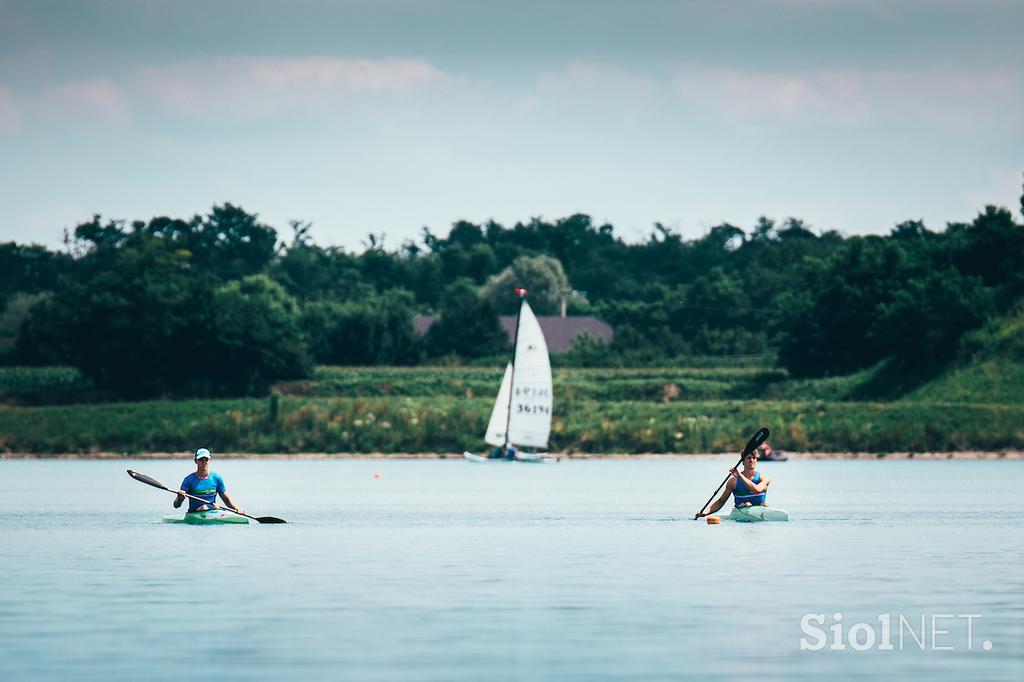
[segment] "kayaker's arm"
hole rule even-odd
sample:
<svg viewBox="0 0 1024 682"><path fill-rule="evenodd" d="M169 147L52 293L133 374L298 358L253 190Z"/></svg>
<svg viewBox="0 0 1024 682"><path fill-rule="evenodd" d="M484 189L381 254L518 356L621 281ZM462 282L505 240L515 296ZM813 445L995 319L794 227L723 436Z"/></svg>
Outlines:
<svg viewBox="0 0 1024 682"><path fill-rule="evenodd" d="M173 503L174 508L179 508L185 500L186 498L181 490L179 489L178 494Z"/></svg>
<svg viewBox="0 0 1024 682"><path fill-rule="evenodd" d="M745 476L739 471L737 471L737 476L741 478L748 490L756 494L759 494L765 492L771 480L763 476L759 483L755 483L750 479Z"/></svg>
<svg viewBox="0 0 1024 682"><path fill-rule="evenodd" d="M735 486L735 478L730 478L721 496L702 514L699 516L707 516L714 513L723 507L733 493Z"/></svg>
<svg viewBox="0 0 1024 682"><path fill-rule="evenodd" d="M237 511L241 512L245 511L240 506L236 505L226 492L220 492L220 496L227 506Z"/></svg>

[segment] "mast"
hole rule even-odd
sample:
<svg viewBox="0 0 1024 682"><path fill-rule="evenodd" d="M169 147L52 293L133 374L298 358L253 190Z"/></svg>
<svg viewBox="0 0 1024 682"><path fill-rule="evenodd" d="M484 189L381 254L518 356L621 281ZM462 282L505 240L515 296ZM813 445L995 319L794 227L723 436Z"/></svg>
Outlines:
<svg viewBox="0 0 1024 682"><path fill-rule="evenodd" d="M526 289L516 287L515 292L519 297L521 302L520 307L517 313L511 364L511 369L509 387L509 398L504 436L504 443L503 450L507 452L509 444L509 434L512 409L512 404L515 391L514 390L515 363L518 344L518 335L523 303L528 292Z"/></svg>

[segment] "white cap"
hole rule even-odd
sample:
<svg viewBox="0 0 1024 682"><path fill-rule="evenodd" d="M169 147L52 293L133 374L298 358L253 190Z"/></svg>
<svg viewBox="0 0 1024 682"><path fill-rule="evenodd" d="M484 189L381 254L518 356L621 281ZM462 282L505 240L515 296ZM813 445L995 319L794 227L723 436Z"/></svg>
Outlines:
<svg viewBox="0 0 1024 682"><path fill-rule="evenodd" d="M201 448L196 451L194 459L197 461L204 458L209 459L211 458L211 454L209 450L205 448Z"/></svg>

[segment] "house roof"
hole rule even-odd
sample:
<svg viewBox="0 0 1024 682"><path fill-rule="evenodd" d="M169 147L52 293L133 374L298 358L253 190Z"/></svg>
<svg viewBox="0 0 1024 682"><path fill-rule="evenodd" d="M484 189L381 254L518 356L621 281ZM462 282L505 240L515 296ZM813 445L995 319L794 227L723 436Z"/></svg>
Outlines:
<svg viewBox="0 0 1024 682"><path fill-rule="evenodd" d="M583 334L589 334L593 339L608 343L612 341L614 334L613 327L595 316L536 316L542 330L550 353L557 353L569 351L577 337ZM424 335L438 317L431 315L416 315L413 319L414 331L420 336ZM499 316L499 321L511 344L514 340L516 315Z"/></svg>

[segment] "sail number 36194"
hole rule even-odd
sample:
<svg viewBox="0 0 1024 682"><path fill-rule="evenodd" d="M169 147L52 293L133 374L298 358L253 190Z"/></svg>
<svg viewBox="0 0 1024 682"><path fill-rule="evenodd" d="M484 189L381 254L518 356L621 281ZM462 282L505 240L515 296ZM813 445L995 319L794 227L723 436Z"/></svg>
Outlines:
<svg viewBox="0 0 1024 682"><path fill-rule="evenodd" d="M550 406L546 405L540 405L525 403L515 403L515 412L523 414L550 414L551 410Z"/></svg>

